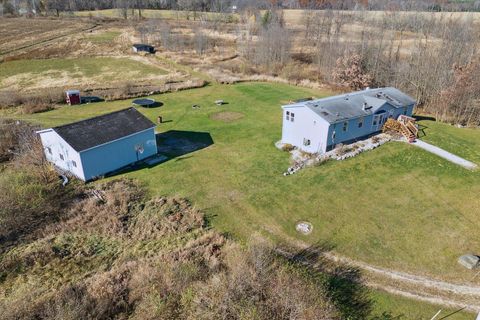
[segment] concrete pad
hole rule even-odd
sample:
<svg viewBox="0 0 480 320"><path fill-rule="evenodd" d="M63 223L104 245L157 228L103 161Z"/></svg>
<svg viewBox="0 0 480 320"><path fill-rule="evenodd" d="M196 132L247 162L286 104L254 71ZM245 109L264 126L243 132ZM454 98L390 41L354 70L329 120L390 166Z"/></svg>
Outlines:
<svg viewBox="0 0 480 320"><path fill-rule="evenodd" d="M421 140L417 139L416 141L411 144L423 149L434 154L443 158L451 162L461 166L467 169L472 170L476 169L478 166L474 163L453 154L445 150L425 142Z"/></svg>

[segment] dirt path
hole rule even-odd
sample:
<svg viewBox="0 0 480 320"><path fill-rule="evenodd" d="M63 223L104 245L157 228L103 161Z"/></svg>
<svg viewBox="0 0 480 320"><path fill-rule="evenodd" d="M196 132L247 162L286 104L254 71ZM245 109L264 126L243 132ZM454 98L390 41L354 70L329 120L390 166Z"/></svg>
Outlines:
<svg viewBox="0 0 480 320"><path fill-rule="evenodd" d="M464 308L469 311L476 312L480 312L480 286L452 283L423 276L417 275L395 270L387 269L375 266L340 255L332 251L320 252L322 257L330 261L349 265L357 268L364 272L367 286L404 297L434 304L441 306L460 309ZM300 240L288 237L287 242L302 250L312 246ZM277 248L277 252L287 258L292 258L294 253ZM311 267L315 267L315 263L301 261ZM268 232L274 234L279 234L270 227Z"/></svg>
<svg viewBox="0 0 480 320"><path fill-rule="evenodd" d="M416 275L394 270L385 269L374 266L348 258L340 256L330 252L324 254L324 256L333 261L345 263L356 267L374 275L393 280L411 285L419 289L414 292L400 288L397 286L394 287L376 282L367 283L372 287L378 288L390 292L419 300L455 307L466 307L468 310L480 312L480 287L476 286L452 283ZM460 299L460 296L464 296L475 297L477 302L472 304ZM438 295L428 294L419 294L419 292L428 291L424 289L432 289L438 293ZM459 297L454 299L454 295Z"/></svg>
<svg viewBox="0 0 480 320"><path fill-rule="evenodd" d="M333 262L346 264L357 268L374 277L367 277L366 286L377 289L408 298L452 308L463 309L475 312L480 312L480 287L466 285L456 284L398 271L385 269L374 266L348 258L339 255L331 252L323 252L321 256ZM291 258L295 255L282 249L277 249L276 251L287 258ZM310 262L302 261L302 263L313 268L315 267L315 262ZM302 248L308 248L307 244L303 244ZM409 284L404 286L401 284Z"/></svg>
<svg viewBox="0 0 480 320"><path fill-rule="evenodd" d="M431 279L426 277L411 274L398 271L385 269L369 265L365 263L353 260L349 258L339 256L330 252L324 254L324 256L331 260L339 262L346 263L372 273L378 274L399 281L412 283L412 284L457 294L471 295L480 296L480 287L467 285L455 284L438 280Z"/></svg>

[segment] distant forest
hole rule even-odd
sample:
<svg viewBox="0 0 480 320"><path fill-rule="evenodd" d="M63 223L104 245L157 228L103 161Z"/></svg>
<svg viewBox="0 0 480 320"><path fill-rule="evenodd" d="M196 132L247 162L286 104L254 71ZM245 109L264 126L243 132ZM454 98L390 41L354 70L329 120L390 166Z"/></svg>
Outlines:
<svg viewBox="0 0 480 320"><path fill-rule="evenodd" d="M445 0L0 0L0 15L13 15L33 13L42 13L85 10L96 10L117 8L126 9L156 9L185 10L215 12L229 12L233 10L282 8L287 9L326 9L349 10L391 10L414 11L480 11L480 0L449 1Z"/></svg>

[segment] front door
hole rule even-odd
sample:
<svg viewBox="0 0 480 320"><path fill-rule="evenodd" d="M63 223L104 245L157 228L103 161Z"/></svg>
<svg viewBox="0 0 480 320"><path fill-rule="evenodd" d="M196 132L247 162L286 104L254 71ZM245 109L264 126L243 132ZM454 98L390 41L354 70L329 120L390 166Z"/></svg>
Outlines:
<svg viewBox="0 0 480 320"><path fill-rule="evenodd" d="M381 130L386 120L386 115L387 114L384 113L375 115L374 114L372 126L372 131L376 132Z"/></svg>

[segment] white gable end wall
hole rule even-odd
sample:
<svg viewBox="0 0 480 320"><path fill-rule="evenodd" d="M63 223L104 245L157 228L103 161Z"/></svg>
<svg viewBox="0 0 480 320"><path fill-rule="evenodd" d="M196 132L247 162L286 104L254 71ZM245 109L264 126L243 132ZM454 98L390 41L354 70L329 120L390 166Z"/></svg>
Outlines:
<svg viewBox="0 0 480 320"><path fill-rule="evenodd" d="M53 130L50 129L39 132L46 158L50 162L61 169L69 172L81 179L85 180L81 158L79 153L77 152Z"/></svg>
<svg viewBox="0 0 480 320"><path fill-rule="evenodd" d="M282 143L287 143L297 147L305 152L314 153L322 153L326 151L327 143L326 145L329 125L326 121L306 107L302 106L293 106L291 107L283 107Z"/></svg>

